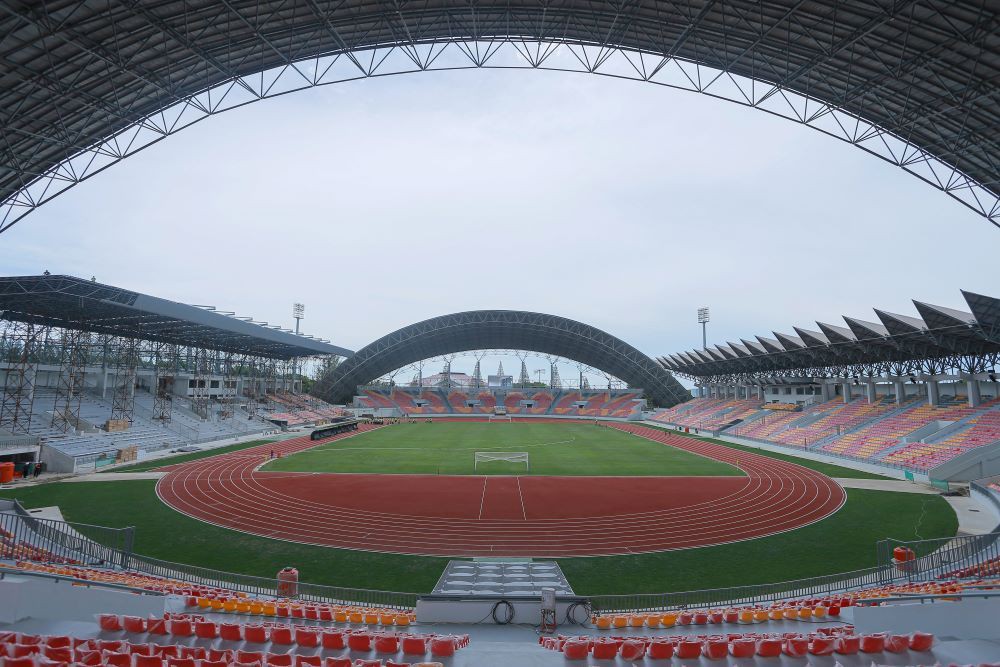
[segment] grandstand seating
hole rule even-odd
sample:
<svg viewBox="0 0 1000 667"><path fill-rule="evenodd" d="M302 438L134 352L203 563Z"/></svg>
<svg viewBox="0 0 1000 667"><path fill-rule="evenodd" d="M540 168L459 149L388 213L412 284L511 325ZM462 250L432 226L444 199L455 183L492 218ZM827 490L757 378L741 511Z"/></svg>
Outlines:
<svg viewBox="0 0 1000 667"><path fill-rule="evenodd" d="M584 659L590 656L598 660L614 660L617 656L627 663L641 662L645 655L657 661L676 657L682 661L702 658L714 661L731 657L743 659L788 657L802 659L810 655L821 656L864 654L885 654L930 651L934 643L934 635L918 631L904 634L888 633L869 633L857 635L853 626L824 627L812 632L775 634L747 633L704 635L689 634L671 635L595 637L585 636L573 637L569 636L541 637L538 643L545 649L561 651L567 659Z"/></svg>
<svg viewBox="0 0 1000 667"><path fill-rule="evenodd" d="M553 393L549 391L536 391L526 399L534 402L534 406L526 409L527 414L542 415L547 414L555 400Z"/></svg>
<svg viewBox="0 0 1000 667"><path fill-rule="evenodd" d="M504 398L503 404L506 408L508 414L516 414L520 413L522 409L520 405L520 401L525 400L525 395L518 391L510 391Z"/></svg>
<svg viewBox="0 0 1000 667"><path fill-rule="evenodd" d="M424 389L420 394L420 398L428 403L423 408L424 413L442 414L451 413L452 411L450 407L447 403L444 395L441 391L429 389Z"/></svg>
<svg viewBox="0 0 1000 667"><path fill-rule="evenodd" d="M771 440L782 444L806 447L822 439L838 434L878 417L891 409L884 399L870 404L866 398L857 398L845 404L842 399L834 399L823 404L822 416L805 426L797 427L793 424L788 429L772 434ZM817 414L817 409L806 413L812 415Z"/></svg>
<svg viewBox="0 0 1000 667"><path fill-rule="evenodd" d="M562 394L556 401L552 409L551 414L560 415L576 414L576 410L573 406L574 403L583 400L579 391L570 391Z"/></svg>
<svg viewBox="0 0 1000 667"><path fill-rule="evenodd" d="M365 628L338 630L302 625L257 625L217 624L201 615L168 613L161 618L120 617L114 614L100 614L101 638L90 638L61 635L39 635L10 631L0 633L0 663L7 667L34 667L38 665L78 664L93 667L179 667L245 665L265 665L269 667L348 667L357 664L382 664L383 658L418 659L428 655L434 658L450 658L469 643L468 636L374 631ZM354 659L357 653L370 653L375 660Z"/></svg>
<svg viewBox="0 0 1000 667"><path fill-rule="evenodd" d="M451 407L453 412L459 414L472 414L473 409L466 404L470 399L467 393L457 390L451 390L448 395L447 400Z"/></svg>
<svg viewBox="0 0 1000 667"><path fill-rule="evenodd" d="M918 401L905 410L827 443L821 450L923 470L930 469L970 449L1000 440L1000 412L995 411L998 401L994 400L973 409L961 404L946 405L935 407ZM901 439L929 424L937 421L956 422L969 418L968 427L937 441L929 443L915 442L903 444Z"/></svg>

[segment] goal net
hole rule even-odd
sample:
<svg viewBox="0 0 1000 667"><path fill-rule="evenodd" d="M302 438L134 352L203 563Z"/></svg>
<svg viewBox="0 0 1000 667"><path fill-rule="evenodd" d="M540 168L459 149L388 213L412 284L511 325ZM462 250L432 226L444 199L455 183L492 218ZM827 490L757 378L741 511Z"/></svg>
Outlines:
<svg viewBox="0 0 1000 667"><path fill-rule="evenodd" d="M489 422L512 422L512 417L508 415L489 415Z"/></svg>
<svg viewBox="0 0 1000 667"><path fill-rule="evenodd" d="M529 456L528 452L475 452L474 470L478 470L478 463L487 463L501 461L516 463L523 462L526 467L526 471L530 471L529 462Z"/></svg>

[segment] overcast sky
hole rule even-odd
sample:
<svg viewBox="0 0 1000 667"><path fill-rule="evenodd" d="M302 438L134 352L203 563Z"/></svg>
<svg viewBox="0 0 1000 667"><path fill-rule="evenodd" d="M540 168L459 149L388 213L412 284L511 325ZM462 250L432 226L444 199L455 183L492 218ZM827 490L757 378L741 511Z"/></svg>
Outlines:
<svg viewBox="0 0 1000 667"><path fill-rule="evenodd" d="M837 320L841 314L873 320L872 306L914 315L911 298L964 309L960 288L1000 296L1000 231L956 202L893 166L806 127L715 99L633 82L574 74L487 70L422 74L354 82L288 95L217 116L185 130L64 194L0 235L0 263L4 274L68 273L188 303L208 304L290 327L292 301L306 303L304 330L353 349L406 324L453 311L492 308L537 310L580 320L615 334L652 356L700 346L696 307L711 306L710 344Z"/></svg>

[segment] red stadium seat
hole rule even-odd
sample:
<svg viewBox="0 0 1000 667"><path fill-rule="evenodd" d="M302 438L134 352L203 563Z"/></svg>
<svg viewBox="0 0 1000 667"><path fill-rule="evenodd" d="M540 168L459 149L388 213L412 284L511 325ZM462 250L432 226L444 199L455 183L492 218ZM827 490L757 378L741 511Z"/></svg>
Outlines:
<svg viewBox="0 0 1000 667"><path fill-rule="evenodd" d="M882 652L885 647L885 642L886 636L880 632L875 634L868 634L861 636L860 643L860 650L865 653L875 653Z"/></svg>
<svg viewBox="0 0 1000 667"><path fill-rule="evenodd" d="M737 638L730 641L730 651L733 657L740 658L752 658L756 651L756 640L752 638Z"/></svg>
<svg viewBox="0 0 1000 667"><path fill-rule="evenodd" d="M125 631L131 633L144 633L146 630L146 620L142 618L134 616L124 616L122 619L123 626Z"/></svg>
<svg viewBox="0 0 1000 667"><path fill-rule="evenodd" d="M658 639L654 639L650 644L648 648L648 656L652 659L670 659L674 653L674 644L670 641ZM594 645L594 658L599 659L596 649L598 645Z"/></svg>
<svg viewBox="0 0 1000 667"><path fill-rule="evenodd" d="M757 644L757 655L763 657L777 657L781 655L783 648L784 641L782 639L772 638L766 638L758 640Z"/></svg>
<svg viewBox="0 0 1000 667"><path fill-rule="evenodd" d="M394 635L383 635L381 636L376 636L374 643L374 648L377 653L389 653L396 654L399 650L399 638Z"/></svg>
<svg viewBox="0 0 1000 667"><path fill-rule="evenodd" d="M921 652L930 650L934 641L934 637L932 634L921 632L914 632L910 639L909 648L912 650Z"/></svg>
<svg viewBox="0 0 1000 667"><path fill-rule="evenodd" d="M290 654L283 654L267 653L264 663L270 667L292 667L293 661L293 656Z"/></svg>
<svg viewBox="0 0 1000 667"><path fill-rule="evenodd" d="M595 641L592 647L592 652L594 659L603 660L613 660L616 656L618 652L618 642L606 640Z"/></svg>
<svg viewBox="0 0 1000 667"><path fill-rule="evenodd" d="M351 633L347 638L348 649L352 651L366 652L371 650L371 636L366 633Z"/></svg>
<svg viewBox="0 0 1000 667"><path fill-rule="evenodd" d="M889 634L885 640L885 650L889 652L896 653L904 652L909 648L910 636L908 635Z"/></svg>
<svg viewBox="0 0 1000 667"><path fill-rule="evenodd" d="M319 629L301 627L297 627L295 630L295 642L298 646L310 648L320 646Z"/></svg>
<svg viewBox="0 0 1000 667"><path fill-rule="evenodd" d="M193 629L192 622L187 619L174 619L169 622L169 633L178 636L182 636L184 637L193 635Z"/></svg>
<svg viewBox="0 0 1000 667"><path fill-rule="evenodd" d="M644 655L647 647L643 641L635 640L624 640L619 648L619 652L623 660L628 661L634 661L641 660Z"/></svg>
<svg viewBox="0 0 1000 667"><path fill-rule="evenodd" d="M271 628L270 640L272 644L283 645L290 645L294 643L292 632L290 627L284 626L276 626Z"/></svg>
<svg viewBox="0 0 1000 667"><path fill-rule="evenodd" d="M208 621L196 621L194 624L194 635L200 639L216 639L219 635L219 628L214 622Z"/></svg>
<svg viewBox="0 0 1000 667"><path fill-rule="evenodd" d="M450 657L454 655L456 647L456 643L454 637L432 637L430 640L430 651L432 656L437 657Z"/></svg>
<svg viewBox="0 0 1000 667"><path fill-rule="evenodd" d="M727 638L717 636L707 638L704 643L703 649L703 653L706 658L713 659L721 659L726 658L729 648L729 643Z"/></svg>
<svg viewBox="0 0 1000 667"><path fill-rule="evenodd" d="M844 655L852 655L857 654L860 649L860 644L861 638L854 635L844 635L837 638L835 642L835 652Z"/></svg>
<svg viewBox="0 0 1000 667"><path fill-rule="evenodd" d="M679 641L675 651L675 656L680 659L696 659L701 656L702 642L697 639L691 639L683 638Z"/></svg>
<svg viewBox="0 0 1000 667"><path fill-rule="evenodd" d="M580 640L573 639L565 641L562 649L565 659L576 660L585 659L588 655L588 642L585 640Z"/></svg>
<svg viewBox="0 0 1000 667"><path fill-rule="evenodd" d="M312 656L294 655L295 660L294 663L295 667L322 667L322 657L317 655Z"/></svg>
<svg viewBox="0 0 1000 667"><path fill-rule="evenodd" d="M346 647L344 633L340 631L328 630L324 630L321 634L321 644L324 649L342 649Z"/></svg>
<svg viewBox="0 0 1000 667"><path fill-rule="evenodd" d="M793 657L803 657L808 653L809 645L808 638L800 636L786 637L783 649L786 655Z"/></svg>
<svg viewBox="0 0 1000 667"><path fill-rule="evenodd" d="M105 651L102 656L102 663L111 667L131 667L132 663L132 654L125 652L115 652Z"/></svg>
<svg viewBox="0 0 1000 667"><path fill-rule="evenodd" d="M426 639L423 637L406 637L404 636L402 640L402 650L404 654L411 655L424 655L426 652Z"/></svg>
<svg viewBox="0 0 1000 667"><path fill-rule="evenodd" d="M251 643L267 643L268 640L266 628L260 625L246 625L244 628L244 637L246 642Z"/></svg>
<svg viewBox="0 0 1000 667"><path fill-rule="evenodd" d="M326 657L324 661L324 667L352 667L352 660L348 657L342 658Z"/></svg>
<svg viewBox="0 0 1000 667"><path fill-rule="evenodd" d="M811 641L809 647L809 652L814 655L829 655L834 652L835 644L835 638L831 637L814 637Z"/></svg>
<svg viewBox="0 0 1000 667"><path fill-rule="evenodd" d="M100 614L98 618L101 631L106 632L116 632L122 630L121 620L119 616L115 614Z"/></svg>

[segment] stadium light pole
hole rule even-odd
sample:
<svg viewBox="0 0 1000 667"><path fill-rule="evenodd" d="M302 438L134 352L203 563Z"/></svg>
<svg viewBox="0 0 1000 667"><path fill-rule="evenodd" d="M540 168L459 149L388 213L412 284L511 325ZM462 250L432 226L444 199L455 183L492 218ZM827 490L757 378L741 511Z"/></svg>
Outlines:
<svg viewBox="0 0 1000 667"><path fill-rule="evenodd" d="M706 329L708 321L710 320L708 307L700 307L697 311L698 322L702 325L703 331L703 350L707 350L707 333Z"/></svg>
<svg viewBox="0 0 1000 667"><path fill-rule="evenodd" d="M304 309L305 307L303 303L295 302L293 305L293 317L296 321L295 330L295 334L299 336L300 330L300 323L304 316ZM293 361L293 374L292 381L293 393L296 378L299 374L298 360L297 359Z"/></svg>

